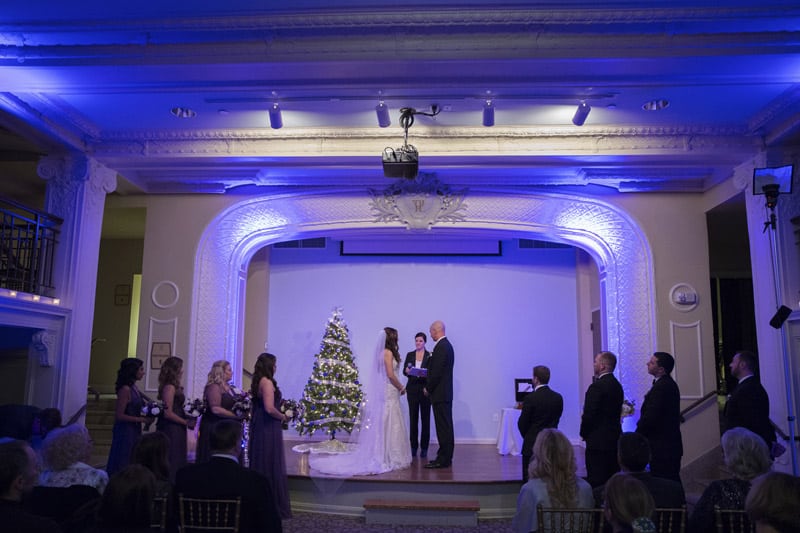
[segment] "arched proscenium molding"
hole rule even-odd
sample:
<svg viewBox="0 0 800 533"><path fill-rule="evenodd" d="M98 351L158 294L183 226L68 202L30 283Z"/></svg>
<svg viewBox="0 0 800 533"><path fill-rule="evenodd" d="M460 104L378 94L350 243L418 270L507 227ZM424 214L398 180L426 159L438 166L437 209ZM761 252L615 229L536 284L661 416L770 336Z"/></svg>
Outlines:
<svg viewBox="0 0 800 533"><path fill-rule="evenodd" d="M650 247L640 229L628 216L613 206L594 199L552 194L500 194L473 192L469 196L465 223L436 225L432 231L454 232L481 229L514 234L535 234L573 244L585 250L595 258L599 267L602 303L607 325L607 347L619 355L618 374L628 397L640 404L649 383L641 358L655 347L654 320L654 292ZM312 233L332 235L343 231L397 228L398 233L409 231L400 222L376 225L367 194L355 195L328 191L324 193L268 196L245 200L224 210L207 227L200 241L196 258L190 353L195 354L192 376L195 387L205 383L207 370L215 359L225 358L233 364L235 376L241 375L241 326L247 263L257 250L268 244Z"/></svg>

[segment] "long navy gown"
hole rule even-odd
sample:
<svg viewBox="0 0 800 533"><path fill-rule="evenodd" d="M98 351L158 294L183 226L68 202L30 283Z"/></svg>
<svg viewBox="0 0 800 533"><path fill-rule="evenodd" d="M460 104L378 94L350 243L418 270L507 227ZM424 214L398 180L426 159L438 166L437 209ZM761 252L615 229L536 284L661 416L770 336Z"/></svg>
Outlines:
<svg viewBox="0 0 800 533"><path fill-rule="evenodd" d="M268 481L282 519L291 518L291 508L289 499L287 474L283 443L283 432L281 420L274 418L264 409L262 400L260 397L254 402L253 415L250 428L249 447L250 468L264 475ZM282 397L280 390L275 389L275 407L280 406Z"/></svg>
<svg viewBox="0 0 800 533"><path fill-rule="evenodd" d="M112 443L106 470L110 476L122 469L130 463L132 451L135 444L142 432L142 424L139 422L133 422L116 420L113 427L112 434ZM135 384L130 387L130 400L125 408L124 413L130 416L140 417L143 404L143 399Z"/></svg>

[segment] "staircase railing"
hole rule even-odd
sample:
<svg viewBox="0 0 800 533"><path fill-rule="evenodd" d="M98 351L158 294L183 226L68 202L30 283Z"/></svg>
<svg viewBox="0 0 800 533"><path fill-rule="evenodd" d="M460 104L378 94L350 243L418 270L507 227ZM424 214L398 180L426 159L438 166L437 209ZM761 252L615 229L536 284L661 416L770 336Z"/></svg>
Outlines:
<svg viewBox="0 0 800 533"><path fill-rule="evenodd" d="M0 288L47 296L52 296L54 291L53 280L53 268L59 229L64 220L52 215L42 212L6 198L0 196Z"/></svg>
<svg viewBox="0 0 800 533"><path fill-rule="evenodd" d="M695 401L680 412L680 419L681 423L685 423L685 416L690 412L699 407L710 398L715 397L718 393L718 391L714 390L709 392L701 398Z"/></svg>

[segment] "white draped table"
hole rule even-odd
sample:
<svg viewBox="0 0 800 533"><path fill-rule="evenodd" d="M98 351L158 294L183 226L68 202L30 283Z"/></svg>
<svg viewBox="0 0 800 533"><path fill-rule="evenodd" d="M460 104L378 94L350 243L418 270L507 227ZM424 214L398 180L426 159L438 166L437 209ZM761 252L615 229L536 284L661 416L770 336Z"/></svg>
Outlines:
<svg viewBox="0 0 800 533"><path fill-rule="evenodd" d="M498 428L497 443L498 452L502 455L510 454L516 456L521 455L523 439L519 432L517 425L521 410L514 408L502 408L500 423Z"/></svg>

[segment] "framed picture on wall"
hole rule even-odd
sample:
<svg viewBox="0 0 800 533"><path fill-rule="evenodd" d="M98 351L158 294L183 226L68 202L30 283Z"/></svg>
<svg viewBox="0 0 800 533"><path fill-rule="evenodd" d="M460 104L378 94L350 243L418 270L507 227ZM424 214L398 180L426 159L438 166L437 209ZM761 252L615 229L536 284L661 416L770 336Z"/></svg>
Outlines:
<svg viewBox="0 0 800 533"><path fill-rule="evenodd" d="M172 355L171 350L171 342L153 342L151 348L151 369L156 370L160 370L161 367L166 359Z"/></svg>

